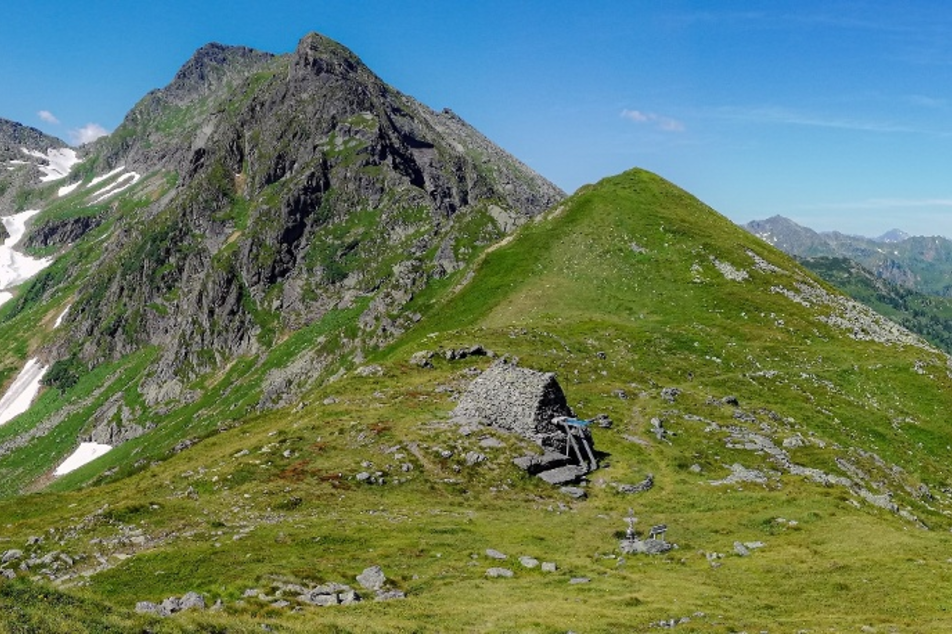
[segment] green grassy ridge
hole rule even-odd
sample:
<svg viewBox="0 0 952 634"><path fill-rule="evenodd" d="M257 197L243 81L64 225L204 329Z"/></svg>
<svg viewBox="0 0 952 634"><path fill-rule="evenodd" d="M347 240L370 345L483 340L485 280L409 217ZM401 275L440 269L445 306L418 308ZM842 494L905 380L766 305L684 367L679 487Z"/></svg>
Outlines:
<svg viewBox="0 0 952 634"><path fill-rule="evenodd" d="M90 536L115 536L121 523L161 538L157 545L91 578L88 587L65 592L109 605L128 624L136 600L157 600L193 589L227 601L225 612L184 615L149 627L249 631L264 622L292 631L645 631L656 620L706 613L678 629L707 632L773 629L892 627L939 631L948 626L948 498L938 489L947 478L949 382L941 356L917 348L853 341L843 331L815 320L818 313L770 291L775 284L811 279L793 261L732 228L727 221L654 175L635 171L586 189L474 264L475 276L458 291L464 270L418 301L424 318L396 344L369 359L383 367L382 377L347 376L314 391L305 407L236 418L240 424L162 462L101 486L0 502L0 516L11 518L1 534L15 548L32 535L57 526L66 552L90 552ZM455 404L446 388L461 389L489 360L437 361L433 370L408 365L412 352L474 345L517 356L523 366L556 371L570 402L584 418L608 412L616 425L592 431L608 464L592 475L588 501L574 502L508 464L523 448L515 439L488 431L506 445L478 465L465 465L465 451L479 449L479 435L467 439L442 422ZM888 511L858 501L849 491L788 475L772 477L767 485L712 486L735 463L768 471L776 468L767 455L725 446L725 431L708 431L712 423L767 434L776 440L811 431L826 444L787 450L796 463L840 474L836 459L848 458L894 488L897 499L936 530L922 531ZM274 577L351 583L364 566L379 562L409 600L288 614L254 601L237 604L245 588L266 586ZM663 558L629 557L620 565L615 547L630 507L640 519L638 527L665 522L680 549ZM486 580L486 547L508 552L514 580ZM512 558L525 554L560 563L553 577L522 569ZM637 481L653 472L656 488L639 496L621 496L611 484ZM405 481L376 486L356 483L356 472L379 469ZM745 282L726 280L710 257L749 271ZM106 505L110 507L94 527L70 536L68 528ZM765 541L749 559L732 555L733 541ZM788 273L755 272L748 248ZM905 470L894 474L850 448L872 451ZM734 394L753 423L734 418L734 408L711 402ZM658 417L673 434L668 444L652 438L649 420ZM935 500L918 500L906 490L924 482L934 488ZM398 444L413 469L403 473L391 449ZM661 398L661 387L682 389L674 404ZM93 465L62 488L77 486L99 469ZM307 344L303 337L288 341L288 357ZM897 580L918 590L910 595L891 591ZM725 553L714 569L706 557L709 552ZM574 576L589 577L591 584L569 586ZM438 448L453 448L454 456L442 458Z"/></svg>

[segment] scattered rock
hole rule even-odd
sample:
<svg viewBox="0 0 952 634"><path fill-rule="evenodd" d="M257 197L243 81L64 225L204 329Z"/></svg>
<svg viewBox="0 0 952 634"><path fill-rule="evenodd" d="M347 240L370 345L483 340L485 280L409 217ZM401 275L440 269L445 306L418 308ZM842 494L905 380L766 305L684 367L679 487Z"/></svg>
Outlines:
<svg viewBox="0 0 952 634"><path fill-rule="evenodd" d="M378 365L369 365L367 366L362 366L356 370L356 374L361 377L378 377L383 375L383 368Z"/></svg>
<svg viewBox="0 0 952 634"><path fill-rule="evenodd" d="M409 363L412 365L423 368L432 368L433 366L431 361L435 354L433 351L422 350L415 353L410 357Z"/></svg>
<svg viewBox="0 0 952 634"><path fill-rule="evenodd" d="M542 562L541 567L542 572L545 572L549 573L557 571L557 564L554 562Z"/></svg>
<svg viewBox="0 0 952 634"><path fill-rule="evenodd" d="M375 601L386 601L403 599L407 598L404 592L399 590L388 590L384 591L382 590L377 592L375 596Z"/></svg>
<svg viewBox="0 0 952 634"><path fill-rule="evenodd" d="M797 448L802 447L806 445L806 440L798 434L797 435L789 437L783 440L782 444L784 448Z"/></svg>
<svg viewBox="0 0 952 634"><path fill-rule="evenodd" d="M198 609L204 610L206 607L206 603L204 597L194 592L187 592L178 602L179 610Z"/></svg>
<svg viewBox="0 0 952 634"><path fill-rule="evenodd" d="M661 395L663 399L670 403L674 403L677 397L681 394L681 389L674 387L662 388Z"/></svg>
<svg viewBox="0 0 952 634"><path fill-rule="evenodd" d="M667 440L668 435L668 431L664 428L664 424L662 420L656 417L650 419L651 430L654 435L661 441Z"/></svg>
<svg viewBox="0 0 952 634"><path fill-rule="evenodd" d="M654 555L663 554L673 549L675 544L662 540L656 539L625 539L620 542L620 550L626 554L643 554Z"/></svg>
<svg viewBox="0 0 952 634"><path fill-rule="evenodd" d="M486 556L492 559L501 560L507 559L507 555L497 550L489 548L485 552Z"/></svg>
<svg viewBox="0 0 952 634"><path fill-rule="evenodd" d="M539 473L538 477L553 485L564 485L577 482L585 476L588 472L585 468L573 465L568 465Z"/></svg>
<svg viewBox="0 0 952 634"><path fill-rule="evenodd" d="M760 471L746 468L742 465L736 463L731 466L731 474L726 478L719 480L709 482L713 485L734 484L745 482L749 482L761 484L766 484L768 480L766 475Z"/></svg>
<svg viewBox="0 0 952 634"><path fill-rule="evenodd" d="M616 484L615 487L620 493L629 494L644 492L650 490L654 485L653 474L648 474L644 480L637 484Z"/></svg>
<svg viewBox="0 0 952 634"><path fill-rule="evenodd" d="M380 566L375 565L367 568L359 575L356 578L359 584L364 588L368 590L376 591L381 589L386 581L386 577L383 572Z"/></svg>
<svg viewBox="0 0 952 634"><path fill-rule="evenodd" d="M528 568L534 568L539 566L539 561L533 557L527 556L519 556L519 561L523 567Z"/></svg>
<svg viewBox="0 0 952 634"><path fill-rule="evenodd" d="M4 578L9 580L16 579L16 573L12 570L6 569L2 569L0 572L0 578Z"/></svg>
<svg viewBox="0 0 952 634"><path fill-rule="evenodd" d="M137 602L135 609L136 612L142 614L152 614L162 617L167 617L179 612L186 610L195 609L203 610L207 607L204 597L194 592L188 592L182 598L174 597L170 597L166 599L160 604L147 601Z"/></svg>
<svg viewBox="0 0 952 634"><path fill-rule="evenodd" d="M472 466L487 460L487 457L483 454L475 451L471 451L465 454L464 459L467 466Z"/></svg>
<svg viewBox="0 0 952 634"><path fill-rule="evenodd" d="M492 578L510 578L514 576L513 571L505 568L497 567L487 569L486 576Z"/></svg>
<svg viewBox="0 0 952 634"><path fill-rule="evenodd" d="M613 424L612 419L608 415L604 414L598 414L591 422L600 428L604 429L608 429L612 428Z"/></svg>
<svg viewBox="0 0 952 634"><path fill-rule="evenodd" d="M733 546L735 552L738 556L745 557L749 556L750 552L748 548L743 544L741 542L735 541Z"/></svg>
<svg viewBox="0 0 952 634"><path fill-rule="evenodd" d="M11 549L4 552L2 556L0 556L0 563L7 563L19 560L23 557L24 553L20 550L15 549Z"/></svg>
<svg viewBox="0 0 952 634"><path fill-rule="evenodd" d="M491 351L486 349L481 345L477 344L469 348L449 349L444 352L444 358L449 361L459 360L475 356L482 356L495 357L495 354Z"/></svg>
<svg viewBox="0 0 952 634"><path fill-rule="evenodd" d="M587 492L583 489L578 487L564 486L560 488L560 492L571 497L575 499L585 499L587 496Z"/></svg>
<svg viewBox="0 0 952 634"><path fill-rule="evenodd" d="M574 577L569 580L569 584L577 585L578 584L586 584L591 582L590 578L584 577Z"/></svg>

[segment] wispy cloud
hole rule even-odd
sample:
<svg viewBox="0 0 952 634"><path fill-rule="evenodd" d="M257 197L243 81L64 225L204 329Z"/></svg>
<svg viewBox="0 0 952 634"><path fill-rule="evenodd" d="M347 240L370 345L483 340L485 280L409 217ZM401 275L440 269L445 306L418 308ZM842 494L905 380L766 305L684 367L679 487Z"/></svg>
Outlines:
<svg viewBox="0 0 952 634"><path fill-rule="evenodd" d="M682 132L686 129L683 123L675 119L649 112L645 112L637 110L623 109L620 114L621 117L637 123L643 123L652 125L658 129L667 132Z"/></svg>
<svg viewBox="0 0 952 634"><path fill-rule="evenodd" d="M58 125L60 122L56 116L47 110L41 110L37 112L38 117L45 122L56 125Z"/></svg>
<svg viewBox="0 0 952 634"><path fill-rule="evenodd" d="M70 130L69 134L71 142L75 145L82 145L93 141L109 134L107 130L97 123L89 123L81 128Z"/></svg>
<svg viewBox="0 0 952 634"><path fill-rule="evenodd" d="M768 106L770 107L723 107L715 110L715 115L724 118L760 123L829 128L880 133L929 133L929 131L888 122L819 115L803 112L789 108Z"/></svg>

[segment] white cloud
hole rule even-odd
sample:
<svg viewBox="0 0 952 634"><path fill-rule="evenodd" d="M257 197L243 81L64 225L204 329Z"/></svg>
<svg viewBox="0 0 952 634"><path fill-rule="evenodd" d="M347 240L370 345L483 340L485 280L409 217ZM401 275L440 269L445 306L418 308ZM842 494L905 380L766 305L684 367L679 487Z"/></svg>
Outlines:
<svg viewBox="0 0 952 634"><path fill-rule="evenodd" d="M683 132L685 128L684 124L676 119L648 112L644 112L637 110L623 109L620 114L621 117L638 123L648 123L652 124L662 131L671 132Z"/></svg>
<svg viewBox="0 0 952 634"><path fill-rule="evenodd" d="M75 145L82 145L93 141L109 134L107 130L97 123L90 123L81 128L72 130L69 132L71 142Z"/></svg>
<svg viewBox="0 0 952 634"><path fill-rule="evenodd" d="M37 112L37 114L41 120L48 123L58 125L60 122L56 116L47 110L41 110Z"/></svg>

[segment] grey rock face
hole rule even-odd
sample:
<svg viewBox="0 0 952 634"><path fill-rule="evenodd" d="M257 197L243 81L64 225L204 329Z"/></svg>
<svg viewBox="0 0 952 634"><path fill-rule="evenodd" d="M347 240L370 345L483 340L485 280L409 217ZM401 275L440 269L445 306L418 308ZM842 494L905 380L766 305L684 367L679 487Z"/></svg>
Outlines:
<svg viewBox="0 0 952 634"><path fill-rule="evenodd" d="M419 318L400 310L419 291L463 265L458 259L500 239L507 231L541 213L565 194L490 142L450 111L436 112L383 83L348 49L315 33L303 38L294 54L278 57L248 49L210 45L200 50L167 87L149 94L132 110L117 132L91 147L103 169L123 165L144 175L163 169L179 176L175 188L125 224L117 225L100 268L77 294L68 328L48 352L51 359L66 357L70 341L85 340L81 359L90 366L154 345L162 350L149 383L141 388L148 404L198 398L186 391L187 379L220 366L237 355L263 354L272 345L262 333L273 327L290 331L314 323L330 312L365 303L357 339L333 350L335 355L390 342ZM311 350L269 376L259 408L276 407L317 380L333 359ZM462 229L468 217L486 218L485 231L473 237ZM334 238L328 228L353 227L347 240Z"/></svg>

